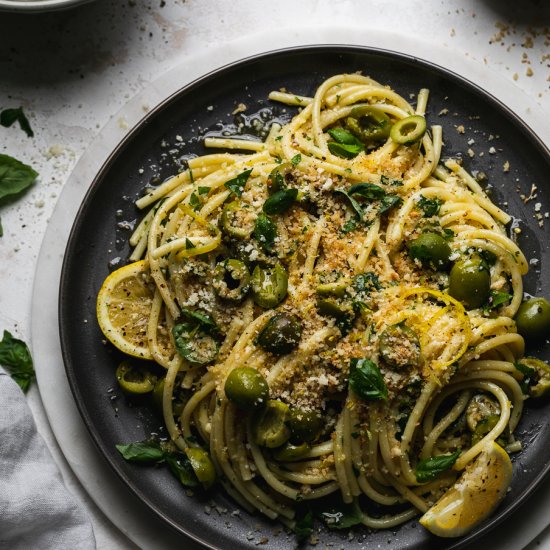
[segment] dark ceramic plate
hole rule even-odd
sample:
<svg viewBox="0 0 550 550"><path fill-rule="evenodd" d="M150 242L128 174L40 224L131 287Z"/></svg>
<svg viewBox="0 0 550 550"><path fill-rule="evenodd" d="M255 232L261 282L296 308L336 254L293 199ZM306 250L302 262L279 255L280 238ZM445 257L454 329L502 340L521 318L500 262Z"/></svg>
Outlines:
<svg viewBox="0 0 550 550"><path fill-rule="evenodd" d="M514 216L514 224L521 229L519 243L529 259L536 259L525 281L526 290L535 295L550 284L549 219L541 229L533 204L540 202L540 213L550 211L550 189L546 180L550 170L550 153L535 135L512 112L477 86L442 68L402 54L365 48L344 46L315 46L271 52L222 68L183 88L152 111L119 145L97 175L79 211L66 250L61 280L59 311L61 342L67 375L82 417L101 453L134 494L176 530L216 549L255 548L262 537L268 539L263 548L294 549L295 538L280 530L280 526L257 515L250 516L220 491L206 499L199 495L189 496L165 468L142 467L125 462L115 449L115 444L141 440L158 431L162 421L148 405L129 402L117 391L114 372L122 357L116 349L102 343L103 337L95 320L95 301L98 290L111 269L129 256L127 222L141 217L133 203L150 181L161 181L178 170L184 155L205 153L200 137L242 124L240 131L252 135L257 121L289 117L293 110L267 101L268 92L284 87L297 94L310 95L328 75L359 70L392 87L407 98L424 86L430 89L428 121L443 125L444 155L463 156L466 169L487 174L493 200ZM320 531L321 547L329 543L350 548L368 547L432 549L465 547L514 512L541 481L549 468L550 444L548 408L528 405L517 432L526 449L514 457L514 475L511 490L496 513L470 535L458 540L438 540L412 521L393 531L370 532L356 528L354 541L348 541L348 533ZM539 186L538 197L524 204L519 193L529 194L532 184ZM232 113L240 102L247 104L247 111L237 121ZM543 357L548 350L528 350ZM211 498L221 513L209 509ZM503 166L507 161L511 169L505 173ZM467 152L470 147L476 153L472 158Z"/></svg>

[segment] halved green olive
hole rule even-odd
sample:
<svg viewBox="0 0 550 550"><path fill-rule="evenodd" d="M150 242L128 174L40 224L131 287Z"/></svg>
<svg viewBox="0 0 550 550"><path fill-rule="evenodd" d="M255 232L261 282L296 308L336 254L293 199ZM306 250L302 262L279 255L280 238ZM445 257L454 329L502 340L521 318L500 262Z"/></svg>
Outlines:
<svg viewBox="0 0 550 550"><path fill-rule="evenodd" d="M533 357L525 357L519 361L520 364L526 366L534 371L534 376L533 374L531 384L529 387L529 395L534 398L538 398L550 395L550 366L545 362Z"/></svg>
<svg viewBox="0 0 550 550"><path fill-rule="evenodd" d="M489 415L478 422L478 423L473 431L472 436L471 444L474 445L476 444L495 427L499 420L500 419L500 415ZM503 441L499 437L498 443L502 445Z"/></svg>
<svg viewBox="0 0 550 550"><path fill-rule="evenodd" d="M222 298L233 301L239 301L243 299L248 291L250 286L250 273L245 263L240 260L234 259L229 259L218 263L214 269L213 285L215 292Z"/></svg>
<svg viewBox="0 0 550 550"><path fill-rule="evenodd" d="M420 343L417 335L413 330L403 323L399 323L387 327L380 336L379 343L379 349L381 357L388 366L397 369L402 369L413 366L418 366L420 359Z"/></svg>
<svg viewBox="0 0 550 550"><path fill-rule="evenodd" d="M450 272L449 281L449 294L456 299L460 301L469 309L473 309L481 307L489 299L490 291L491 277L486 265L480 258L474 257L456 262Z"/></svg>
<svg viewBox="0 0 550 550"><path fill-rule="evenodd" d="M290 437L290 430L287 425L290 412L289 407L283 402L276 400L269 400L264 408L254 415L251 426L253 440L257 444L267 448L277 448L284 444Z"/></svg>
<svg viewBox="0 0 550 550"><path fill-rule="evenodd" d="M350 132L364 142L385 140L389 136L391 125L389 117L383 112L371 106L366 105L362 105L353 108L349 117L347 117L345 123Z"/></svg>
<svg viewBox="0 0 550 550"><path fill-rule="evenodd" d="M500 416L500 407L497 401L485 394L476 394L471 398L465 411L467 424L469 429L474 433L480 421L496 415L497 421Z"/></svg>
<svg viewBox="0 0 550 550"><path fill-rule="evenodd" d="M255 268L252 275L252 291L254 302L258 305L264 308L273 308L283 301L286 296L288 287L288 276L281 264L277 263L273 269L263 268L258 265Z"/></svg>
<svg viewBox="0 0 550 550"><path fill-rule="evenodd" d="M272 455L275 460L283 462L290 462L299 460L306 456L310 449L310 445L304 442L296 445L289 441L281 447L273 451Z"/></svg>
<svg viewBox="0 0 550 550"><path fill-rule="evenodd" d="M257 337L257 343L267 351L279 355L289 354L294 348L298 346L302 333L302 323L296 316L284 313L278 313L271 317Z"/></svg>
<svg viewBox="0 0 550 550"><path fill-rule="evenodd" d="M323 283L318 285L316 289L316 293L321 296L330 296L343 297L347 289L350 284L350 281L346 279L342 279L336 282L328 283Z"/></svg>
<svg viewBox="0 0 550 550"><path fill-rule="evenodd" d="M439 234L431 232L426 232L421 234L409 244L409 253L412 258L420 260L423 265L431 267L436 270L443 270L450 264L451 249L447 241Z"/></svg>
<svg viewBox="0 0 550 550"><path fill-rule="evenodd" d="M291 173L294 167L291 163L282 163L274 169L272 171L268 177L267 182L268 191L270 195L282 190L286 188L291 179Z"/></svg>
<svg viewBox="0 0 550 550"><path fill-rule="evenodd" d="M523 302L520 306L516 314L515 318L517 330L524 338L532 340L542 339L550 336L550 305L545 298L540 297L533 298Z"/></svg>
<svg viewBox="0 0 550 550"><path fill-rule="evenodd" d="M189 447L185 451L190 463L197 478L205 489L209 489L214 483L217 477L214 465L208 453L201 448L195 447Z"/></svg>
<svg viewBox="0 0 550 550"><path fill-rule="evenodd" d="M127 361L123 361L118 365L116 372L116 378L119 385L125 393L133 395L141 395L149 393L153 391L157 378L145 365L134 365Z"/></svg>
<svg viewBox="0 0 550 550"><path fill-rule="evenodd" d="M317 439L322 432L324 424L322 416L318 411L312 410L305 410L297 408L291 410L290 414L289 423L290 429L292 434L291 439L293 443L302 442L311 443Z"/></svg>
<svg viewBox="0 0 550 550"><path fill-rule="evenodd" d="M424 135L426 131L426 119L422 116L418 115L414 115L402 119L393 124L390 133L391 139L396 143L403 145L410 145L420 140Z"/></svg>
<svg viewBox="0 0 550 550"><path fill-rule="evenodd" d="M267 382L263 376L255 369L251 367L237 367L230 372L226 380L224 388L225 393L228 399L239 408L247 411L251 411L264 405L269 398L269 387Z"/></svg>
<svg viewBox="0 0 550 550"><path fill-rule="evenodd" d="M243 215L246 211L240 201L232 201L224 206L220 218L220 228L224 234L230 237L234 237L238 239L247 239L252 233L254 229L254 219L250 218L246 224L244 221Z"/></svg>

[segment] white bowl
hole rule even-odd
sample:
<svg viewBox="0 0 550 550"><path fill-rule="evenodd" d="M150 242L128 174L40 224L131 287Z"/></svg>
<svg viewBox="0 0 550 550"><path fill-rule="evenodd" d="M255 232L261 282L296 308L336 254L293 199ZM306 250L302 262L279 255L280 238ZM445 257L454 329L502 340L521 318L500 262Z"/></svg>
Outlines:
<svg viewBox="0 0 550 550"><path fill-rule="evenodd" d="M31 12L52 11L66 9L88 2L92 0L0 0L0 11L23 12Z"/></svg>

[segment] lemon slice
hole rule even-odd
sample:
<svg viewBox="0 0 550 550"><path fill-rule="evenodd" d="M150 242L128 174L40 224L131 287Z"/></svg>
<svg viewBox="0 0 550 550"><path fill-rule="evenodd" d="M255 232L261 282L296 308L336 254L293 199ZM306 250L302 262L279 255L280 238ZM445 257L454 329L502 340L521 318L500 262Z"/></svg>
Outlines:
<svg viewBox="0 0 550 550"><path fill-rule="evenodd" d="M463 474L451 488L419 520L422 525L432 533L441 537L457 537L466 534L491 514L505 496L512 477L512 464L508 455L504 449L495 442L490 442L472 464L468 466Z"/></svg>
<svg viewBox="0 0 550 550"><path fill-rule="evenodd" d="M110 274L103 283L98 295L96 312L99 325L106 338L121 351L132 356L144 359L153 359L148 345L147 332L147 326L150 315L154 294L154 285L151 284L147 260L142 260L122 267Z"/></svg>

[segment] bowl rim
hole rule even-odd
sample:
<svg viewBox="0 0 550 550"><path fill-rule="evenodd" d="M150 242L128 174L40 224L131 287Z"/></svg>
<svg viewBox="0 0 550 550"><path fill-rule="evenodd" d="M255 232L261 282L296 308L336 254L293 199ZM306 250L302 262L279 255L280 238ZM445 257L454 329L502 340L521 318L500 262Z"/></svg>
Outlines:
<svg viewBox="0 0 550 550"><path fill-rule="evenodd" d="M0 0L0 11L23 12L30 12L51 11L71 8L91 1L93 0Z"/></svg>

